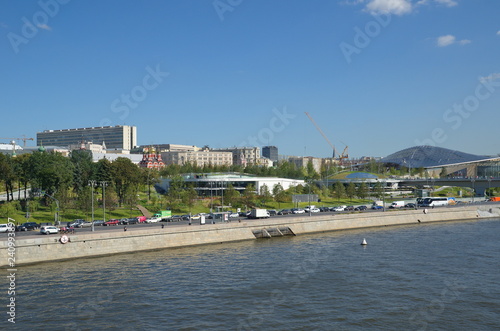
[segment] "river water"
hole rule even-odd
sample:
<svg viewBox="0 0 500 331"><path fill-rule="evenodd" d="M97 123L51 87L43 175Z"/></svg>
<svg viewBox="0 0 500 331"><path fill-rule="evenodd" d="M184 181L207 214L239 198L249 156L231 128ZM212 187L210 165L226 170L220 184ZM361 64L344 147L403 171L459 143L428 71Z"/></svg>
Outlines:
<svg viewBox="0 0 500 331"><path fill-rule="evenodd" d="M16 324L9 323L4 312L0 328L26 330L320 330L500 330L500 219L352 230L281 238L128 254L18 267L16 275ZM8 285L4 278L0 284L7 291ZM369 242L367 246L359 245L364 238Z"/></svg>

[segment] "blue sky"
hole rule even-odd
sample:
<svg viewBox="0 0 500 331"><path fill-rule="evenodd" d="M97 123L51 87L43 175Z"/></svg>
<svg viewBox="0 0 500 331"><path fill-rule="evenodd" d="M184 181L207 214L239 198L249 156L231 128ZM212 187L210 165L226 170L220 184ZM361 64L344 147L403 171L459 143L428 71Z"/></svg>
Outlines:
<svg viewBox="0 0 500 331"><path fill-rule="evenodd" d="M500 152L497 133L500 120L500 2L496 0L343 0L333 1L255 0L85 1L73 0L3 1L0 21L2 62L0 83L1 137L36 137L36 133L44 130L126 124L138 126L138 144L175 143L218 148L243 145L277 145L281 154L329 157L332 150L304 113L308 111L339 151L348 145L351 157L384 156L410 146L429 144L476 154L494 155Z"/></svg>

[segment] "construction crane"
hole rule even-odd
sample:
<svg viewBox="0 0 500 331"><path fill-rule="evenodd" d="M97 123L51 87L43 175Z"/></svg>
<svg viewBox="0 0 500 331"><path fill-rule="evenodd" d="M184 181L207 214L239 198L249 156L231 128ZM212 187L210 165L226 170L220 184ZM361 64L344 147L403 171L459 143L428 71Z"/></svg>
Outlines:
<svg viewBox="0 0 500 331"><path fill-rule="evenodd" d="M309 118L316 128L327 142L332 148L333 152L332 158L336 158L335 157L337 154L335 147L329 140L322 130L321 129L310 115L308 112L304 112L307 116Z"/></svg>
<svg viewBox="0 0 500 331"><path fill-rule="evenodd" d="M23 138L0 138L0 140L18 140L18 141L22 140L23 142L23 147L26 147L26 141L30 140L32 141L35 139L33 138L26 138L24 135Z"/></svg>
<svg viewBox="0 0 500 331"><path fill-rule="evenodd" d="M345 146L345 147L343 151L339 157L340 162L342 163L344 159L348 159L349 158L348 153L348 148L349 146L342 142Z"/></svg>

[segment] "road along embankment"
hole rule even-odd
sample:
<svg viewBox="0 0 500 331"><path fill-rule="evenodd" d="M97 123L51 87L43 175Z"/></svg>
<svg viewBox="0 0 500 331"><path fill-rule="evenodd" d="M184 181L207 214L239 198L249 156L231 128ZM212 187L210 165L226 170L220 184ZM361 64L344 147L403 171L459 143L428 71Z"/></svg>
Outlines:
<svg viewBox="0 0 500 331"><path fill-rule="evenodd" d="M70 259L169 248L221 243L287 235L295 235L351 229L424 223L453 221L500 217L500 208L468 206L464 207L429 209L425 214L423 210L399 210L383 212L323 215L292 217L278 217L260 220L245 220L214 224L177 226L169 224L163 228L159 226L154 228L129 227L127 232L121 230L83 233L64 235L44 235L24 237L18 237L9 241L5 235L0 243L0 266L18 265L50 261L58 261Z"/></svg>

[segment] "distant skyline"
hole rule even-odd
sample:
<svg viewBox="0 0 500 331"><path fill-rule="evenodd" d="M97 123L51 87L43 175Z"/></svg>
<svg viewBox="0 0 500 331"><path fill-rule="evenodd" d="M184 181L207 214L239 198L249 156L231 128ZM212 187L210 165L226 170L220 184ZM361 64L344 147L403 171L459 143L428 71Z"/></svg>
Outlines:
<svg viewBox="0 0 500 331"><path fill-rule="evenodd" d="M500 20L500 2L492 0L368 0L263 1L223 0L78 1L61 0L4 1L0 17L2 72L0 101L2 137L36 137L36 133L47 130L115 125L137 126L138 145L165 143L217 147L277 145L280 155L331 157L332 149L304 113L308 112L340 153L348 144L350 157L384 156L412 146L428 144L478 155L500 154L497 132L500 121Z"/></svg>

